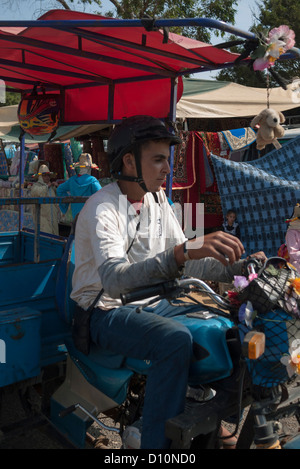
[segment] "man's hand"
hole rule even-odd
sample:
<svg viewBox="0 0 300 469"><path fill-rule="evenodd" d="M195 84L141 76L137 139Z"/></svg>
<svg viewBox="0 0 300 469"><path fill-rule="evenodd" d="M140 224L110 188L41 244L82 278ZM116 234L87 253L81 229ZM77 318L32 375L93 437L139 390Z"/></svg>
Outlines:
<svg viewBox="0 0 300 469"><path fill-rule="evenodd" d="M267 258L264 252L263 251L259 251L259 252L251 254L247 257L252 258L254 258L262 262L263 263L265 263L267 259Z"/></svg>
<svg viewBox="0 0 300 469"><path fill-rule="evenodd" d="M238 238L226 233L222 231L214 232L187 242L187 251L191 260L197 260L208 257L212 257L218 260L224 265L232 264L240 259L244 252L244 248L241 242ZM175 247L175 255L178 265L183 264L184 260L182 259L183 249L183 244Z"/></svg>
<svg viewBox="0 0 300 469"><path fill-rule="evenodd" d="M214 232L204 236L188 242L187 245L188 252L191 259L199 259L207 257L213 257L218 260L224 265L232 264L240 259L244 252L244 248L240 240L236 237L219 230L218 232Z"/></svg>

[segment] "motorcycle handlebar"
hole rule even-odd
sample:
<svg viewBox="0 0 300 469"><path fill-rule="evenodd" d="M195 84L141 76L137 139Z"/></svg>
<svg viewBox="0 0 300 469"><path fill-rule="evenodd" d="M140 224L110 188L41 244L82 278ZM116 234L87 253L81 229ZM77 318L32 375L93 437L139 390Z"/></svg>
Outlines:
<svg viewBox="0 0 300 469"><path fill-rule="evenodd" d="M172 294L179 284L178 280L173 280L175 281L170 281L157 284L137 289L138 290L131 291L125 294L121 294L121 300L123 305L130 303L140 301L149 298L158 296L163 298Z"/></svg>
<svg viewBox="0 0 300 469"><path fill-rule="evenodd" d="M120 295L123 305L155 297L159 299L167 298L168 299L174 299L179 297L180 293L192 291L192 287L196 287L195 291L201 291L207 293L216 304L224 308L229 308L229 303L208 286L204 281L194 278L183 278L165 282L142 288Z"/></svg>

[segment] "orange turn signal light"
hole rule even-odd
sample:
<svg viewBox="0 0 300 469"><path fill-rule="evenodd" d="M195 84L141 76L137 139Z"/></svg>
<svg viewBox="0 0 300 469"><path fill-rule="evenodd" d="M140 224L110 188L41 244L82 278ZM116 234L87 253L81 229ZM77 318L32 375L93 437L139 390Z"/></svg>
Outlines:
<svg viewBox="0 0 300 469"><path fill-rule="evenodd" d="M264 353L265 349L265 334L261 332L255 331L251 331L246 334L243 341L242 347L243 355L249 359L256 359L260 357Z"/></svg>

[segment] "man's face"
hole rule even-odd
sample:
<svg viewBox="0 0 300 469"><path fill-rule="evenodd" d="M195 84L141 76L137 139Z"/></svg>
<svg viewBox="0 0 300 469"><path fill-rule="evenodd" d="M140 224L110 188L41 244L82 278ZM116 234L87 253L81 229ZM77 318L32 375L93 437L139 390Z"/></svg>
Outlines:
<svg viewBox="0 0 300 469"><path fill-rule="evenodd" d="M236 215L234 213L230 213L227 217L227 218L229 225L233 225L234 221L235 223Z"/></svg>
<svg viewBox="0 0 300 469"><path fill-rule="evenodd" d="M48 184L50 181L50 173L42 173L42 178L44 182L44 183Z"/></svg>
<svg viewBox="0 0 300 469"><path fill-rule="evenodd" d="M170 152L170 147L168 141L154 141L148 143L143 147L141 157L141 165L143 178L148 191L153 192L158 192L165 181L167 176L170 172L170 168L168 160Z"/></svg>

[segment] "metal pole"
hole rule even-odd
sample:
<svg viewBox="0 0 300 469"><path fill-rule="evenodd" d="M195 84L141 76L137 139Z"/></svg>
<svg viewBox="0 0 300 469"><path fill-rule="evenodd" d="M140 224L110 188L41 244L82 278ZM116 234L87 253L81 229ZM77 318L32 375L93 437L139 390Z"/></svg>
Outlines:
<svg viewBox="0 0 300 469"><path fill-rule="evenodd" d="M171 78L171 86L170 103L170 107L169 116L170 122L175 123L176 121L176 111L177 95L177 91L178 85L177 87L178 80L173 78ZM171 200L172 198L172 186L173 178L174 156L174 147L173 145L170 149L170 158L169 162L170 166L170 172L168 176L167 175L166 188L166 194Z"/></svg>
<svg viewBox="0 0 300 469"><path fill-rule="evenodd" d="M25 152L25 137L24 134L21 138L20 143L20 156L19 177L19 197L22 198L23 196L24 175ZM19 231L22 230L23 226L24 212L24 207L20 205L19 210Z"/></svg>
<svg viewBox="0 0 300 469"><path fill-rule="evenodd" d="M139 27L144 27L153 23L153 19L134 20L128 19L123 20L106 18L108 19L90 20L29 20L31 21L23 20L0 20L0 27L4 26L7 27L11 26L18 27L31 27L60 28L68 29L76 27L89 28L110 27L108 28ZM207 18L185 18L183 19L159 19L155 20L155 26L159 28L168 27L182 27L187 26L212 28L238 35L247 39L256 38L255 34L248 32L246 32L220 21Z"/></svg>

